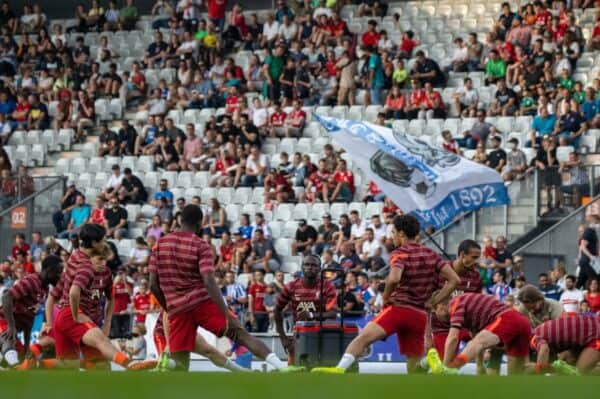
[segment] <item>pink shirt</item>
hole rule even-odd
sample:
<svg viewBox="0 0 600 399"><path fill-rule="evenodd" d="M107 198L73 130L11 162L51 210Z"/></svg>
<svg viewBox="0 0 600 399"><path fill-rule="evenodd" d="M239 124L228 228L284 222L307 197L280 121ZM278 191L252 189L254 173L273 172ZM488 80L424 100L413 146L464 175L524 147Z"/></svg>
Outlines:
<svg viewBox="0 0 600 399"><path fill-rule="evenodd" d="M202 140L197 136L193 139L188 138L184 143L183 151L184 157L188 161L195 157L197 157L201 150L202 146Z"/></svg>

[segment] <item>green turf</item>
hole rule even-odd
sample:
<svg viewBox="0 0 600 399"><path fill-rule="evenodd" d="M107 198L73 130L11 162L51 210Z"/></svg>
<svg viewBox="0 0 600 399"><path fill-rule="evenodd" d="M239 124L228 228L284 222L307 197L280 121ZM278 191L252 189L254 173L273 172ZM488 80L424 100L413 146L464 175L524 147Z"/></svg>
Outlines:
<svg viewBox="0 0 600 399"><path fill-rule="evenodd" d="M325 375L299 374L289 375L256 373L242 374L220 373L137 373L115 372L111 373L95 372L31 372L27 373L1 372L0 377L0 398L53 399L79 398L84 399L152 399L159 398L180 399L184 398L223 399L227 398L244 399L296 398L309 399L325 398L330 399L401 399L437 398L486 399L513 399L517 398L540 399L577 399L600 398L600 377L545 377L539 376L517 377L483 377L461 376L454 377L383 375Z"/></svg>

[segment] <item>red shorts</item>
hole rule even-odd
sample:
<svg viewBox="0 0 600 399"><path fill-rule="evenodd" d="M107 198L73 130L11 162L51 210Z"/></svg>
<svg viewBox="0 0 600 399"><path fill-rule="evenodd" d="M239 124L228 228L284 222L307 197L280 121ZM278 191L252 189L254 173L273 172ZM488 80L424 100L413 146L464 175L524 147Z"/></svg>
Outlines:
<svg viewBox="0 0 600 399"><path fill-rule="evenodd" d="M19 355L24 355L26 354L26 350L22 342L17 338L15 341L15 349ZM8 325L5 319L0 319L0 335L8 330Z"/></svg>
<svg viewBox="0 0 600 399"><path fill-rule="evenodd" d="M167 343L166 338L164 335L160 335L154 334L153 336L154 342L156 349L158 357L162 354L166 347Z"/></svg>
<svg viewBox="0 0 600 399"><path fill-rule="evenodd" d="M529 342L531 331L529 320L519 312L511 309L498 316L492 323L485 327L485 330L491 332L499 337L504 346L508 356L521 357L529 356Z"/></svg>
<svg viewBox="0 0 600 399"><path fill-rule="evenodd" d="M427 323L427 314L423 311L411 307L395 306L390 306L385 309L376 317L371 321L381 326L388 336L396 333L398 341L400 353L410 357L419 357L424 355L424 336Z"/></svg>
<svg viewBox="0 0 600 399"><path fill-rule="evenodd" d="M198 326L201 327L220 337L223 335L227 325L226 319L216 304L210 300L206 300L197 305L194 309L173 315L169 315L169 348L171 353L184 352L193 352L195 345Z"/></svg>
<svg viewBox="0 0 600 399"><path fill-rule="evenodd" d="M595 339L586 345L586 348L592 348L598 351L600 351L600 339Z"/></svg>
<svg viewBox="0 0 600 399"><path fill-rule="evenodd" d="M104 358L95 348L87 347L81 343L83 336L90 330L94 328L98 328L96 324L92 322L84 323L76 323L73 319L70 307L64 307L57 315L54 321L53 330L53 336L55 340L55 345L56 357L59 359L80 359L80 354L83 353L85 359L91 361L102 359Z"/></svg>
<svg viewBox="0 0 600 399"><path fill-rule="evenodd" d="M448 334L448 330L443 332L434 333L432 334L433 340L433 344L439 355L443 361L445 350L445 345ZM455 353L458 353L458 348L461 341L469 341L471 338L471 333L467 330L460 330L459 340L455 349Z"/></svg>

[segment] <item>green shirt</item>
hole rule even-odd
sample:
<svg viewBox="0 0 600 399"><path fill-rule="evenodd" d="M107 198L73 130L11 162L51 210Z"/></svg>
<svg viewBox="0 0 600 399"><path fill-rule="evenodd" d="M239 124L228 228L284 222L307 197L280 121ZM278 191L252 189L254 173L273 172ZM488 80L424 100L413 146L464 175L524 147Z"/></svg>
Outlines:
<svg viewBox="0 0 600 399"><path fill-rule="evenodd" d="M569 77L570 78L561 78L559 83L560 87L568 89L570 91L573 89L575 81Z"/></svg>
<svg viewBox="0 0 600 399"><path fill-rule="evenodd" d="M194 37L198 40L202 40L207 34L208 33L204 30L201 30L196 33Z"/></svg>
<svg viewBox="0 0 600 399"><path fill-rule="evenodd" d="M528 108L534 105L535 105L535 100L531 97L524 97L521 101L521 106L525 108Z"/></svg>
<svg viewBox="0 0 600 399"><path fill-rule="evenodd" d="M137 7L133 6L126 6L121 9L120 13L120 17L124 18L125 19L134 19L138 17L138 12Z"/></svg>
<svg viewBox="0 0 600 399"><path fill-rule="evenodd" d="M395 69L393 73L392 78L394 83L401 83L405 81L407 79L408 75L408 71L405 69Z"/></svg>
<svg viewBox="0 0 600 399"><path fill-rule="evenodd" d="M489 60L486 64L485 71L485 75L496 78L501 78L505 77L506 73L506 65L504 61L500 59L496 60Z"/></svg>
<svg viewBox="0 0 600 399"><path fill-rule="evenodd" d="M283 70L284 66L284 62L282 57L276 57L272 55L268 55L265 63L268 67L269 76L274 80L278 80Z"/></svg>
<svg viewBox="0 0 600 399"><path fill-rule="evenodd" d="M583 104L584 103L586 99L586 95L585 92L581 91L577 92L574 92L573 94L573 98L575 102L579 104Z"/></svg>

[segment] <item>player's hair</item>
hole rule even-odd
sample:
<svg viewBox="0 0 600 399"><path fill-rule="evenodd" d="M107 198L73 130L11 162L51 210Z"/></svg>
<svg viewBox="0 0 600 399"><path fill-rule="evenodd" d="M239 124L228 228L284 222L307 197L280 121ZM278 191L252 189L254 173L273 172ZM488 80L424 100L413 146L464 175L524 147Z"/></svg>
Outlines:
<svg viewBox="0 0 600 399"><path fill-rule="evenodd" d="M318 262L316 263L320 266L322 262L321 263L321 259L318 255L314 254L304 255L304 259L308 258L312 258Z"/></svg>
<svg viewBox="0 0 600 399"><path fill-rule="evenodd" d="M465 240L463 240L459 245L457 253L459 255L462 253L468 254L472 249L476 249L481 250L481 247L476 241L469 239Z"/></svg>
<svg viewBox="0 0 600 399"><path fill-rule="evenodd" d="M534 303L545 299L544 294L536 287L532 285L526 285L520 289L517 298L519 302L524 303Z"/></svg>
<svg viewBox="0 0 600 399"><path fill-rule="evenodd" d="M396 215L393 221L395 229L399 232L403 232L409 239L415 239L419 234L421 229L420 224L417 218L411 215Z"/></svg>
<svg viewBox="0 0 600 399"><path fill-rule="evenodd" d="M190 204L185 206L182 212L182 223L188 226L195 226L200 223L203 218L203 213L200 207Z"/></svg>
<svg viewBox="0 0 600 399"><path fill-rule="evenodd" d="M62 267L62 262L61 258L55 255L48 255L41 263L41 269L43 270L54 269L60 267Z"/></svg>
<svg viewBox="0 0 600 399"><path fill-rule="evenodd" d="M105 229L102 225L91 223L93 224L86 224L82 227L80 231L79 236L81 243L81 247L86 248L93 248L92 242L99 242L103 240L106 233Z"/></svg>
<svg viewBox="0 0 600 399"><path fill-rule="evenodd" d="M98 248L93 248L90 252L90 257L99 257L106 260L110 255L112 251L108 245L109 244L105 244Z"/></svg>

